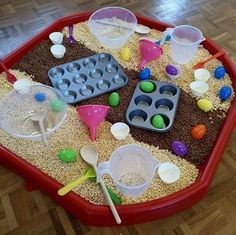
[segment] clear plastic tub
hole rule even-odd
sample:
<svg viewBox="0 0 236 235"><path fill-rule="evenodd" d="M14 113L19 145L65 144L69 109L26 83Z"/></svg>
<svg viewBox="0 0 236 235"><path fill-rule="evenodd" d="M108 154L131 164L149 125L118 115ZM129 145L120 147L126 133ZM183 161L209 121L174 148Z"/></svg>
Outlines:
<svg viewBox="0 0 236 235"><path fill-rule="evenodd" d="M130 36L134 33L137 26L137 19L135 15L130 11L124 8L116 7L107 7L96 11L90 17L88 22L88 26L91 33L94 34L104 47L111 48L113 49L122 47L127 41Z"/></svg>

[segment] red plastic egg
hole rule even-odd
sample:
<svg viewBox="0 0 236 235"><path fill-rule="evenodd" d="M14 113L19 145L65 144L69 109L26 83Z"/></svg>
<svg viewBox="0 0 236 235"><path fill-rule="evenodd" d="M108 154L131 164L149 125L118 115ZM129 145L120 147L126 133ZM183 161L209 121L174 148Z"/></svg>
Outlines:
<svg viewBox="0 0 236 235"><path fill-rule="evenodd" d="M199 140L203 138L206 133L206 129L205 125L201 124L199 124L192 128L191 133L192 138L196 140Z"/></svg>

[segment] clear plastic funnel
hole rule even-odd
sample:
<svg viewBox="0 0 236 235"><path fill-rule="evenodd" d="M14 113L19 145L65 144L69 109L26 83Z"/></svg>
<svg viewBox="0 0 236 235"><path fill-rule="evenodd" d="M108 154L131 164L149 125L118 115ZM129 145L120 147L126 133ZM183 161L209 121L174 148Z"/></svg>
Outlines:
<svg viewBox="0 0 236 235"><path fill-rule="evenodd" d="M153 42L149 40L145 39L141 39L140 41L139 39L139 47L141 58L140 65L139 63L139 68L140 70L145 67L146 63L148 63L154 60L159 58L163 53L163 51L161 47Z"/></svg>
<svg viewBox="0 0 236 235"><path fill-rule="evenodd" d="M99 125L105 118L107 114L110 107L109 106L99 105L84 105L77 107L77 109L76 109L78 113L80 118L89 129L90 133L90 140L93 141L96 139L96 130Z"/></svg>

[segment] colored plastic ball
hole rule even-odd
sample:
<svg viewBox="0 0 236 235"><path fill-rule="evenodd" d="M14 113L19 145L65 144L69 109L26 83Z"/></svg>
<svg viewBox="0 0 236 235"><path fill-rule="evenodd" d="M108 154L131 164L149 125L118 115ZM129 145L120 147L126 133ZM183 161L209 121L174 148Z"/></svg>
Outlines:
<svg viewBox="0 0 236 235"><path fill-rule="evenodd" d="M145 81L146 82L143 82L140 84L140 88L142 91L146 93L150 93L154 91L155 87L153 83L151 82Z"/></svg>
<svg viewBox="0 0 236 235"><path fill-rule="evenodd" d="M118 106L120 101L120 98L119 93L115 92L114 92L109 96L108 101L109 106L114 107Z"/></svg>
<svg viewBox="0 0 236 235"><path fill-rule="evenodd" d="M226 101L231 96L232 92L232 91L231 87L227 86L225 86L221 88L219 94L219 96L222 101Z"/></svg>
<svg viewBox="0 0 236 235"><path fill-rule="evenodd" d="M58 156L61 161L68 163L75 162L76 158L76 151L70 148L66 149L64 149L59 152Z"/></svg>
<svg viewBox="0 0 236 235"><path fill-rule="evenodd" d="M139 79L142 80L146 80L150 78L151 74L151 72L149 68L146 68L142 69L139 73Z"/></svg>
<svg viewBox="0 0 236 235"><path fill-rule="evenodd" d="M224 77L225 75L225 70L223 66L220 66L216 68L214 72L214 77L218 79L220 79Z"/></svg>
<svg viewBox="0 0 236 235"><path fill-rule="evenodd" d="M178 71L176 67L172 65L171 66L170 64L166 66L166 73L171 74L169 75L174 75L174 76L178 74Z"/></svg>
<svg viewBox="0 0 236 235"><path fill-rule="evenodd" d="M160 115L156 115L152 118L151 122L154 127L159 129L163 129L165 126L164 120L162 116Z"/></svg>
<svg viewBox="0 0 236 235"><path fill-rule="evenodd" d="M179 156L183 156L187 154L188 150L185 144L179 141L173 141L171 144L171 148L174 153Z"/></svg>
<svg viewBox="0 0 236 235"><path fill-rule="evenodd" d="M206 128L205 125L201 124L199 124L192 128L191 133L192 138L196 140L200 140L201 139L205 136L206 132Z"/></svg>
<svg viewBox="0 0 236 235"><path fill-rule="evenodd" d="M46 97L47 96L43 93L37 92L39 93L36 93L34 97L37 102L41 102L45 101Z"/></svg>
<svg viewBox="0 0 236 235"><path fill-rule="evenodd" d="M62 112L64 110L65 106L65 104L59 100L57 99L52 100L50 101L50 105L51 109L55 112Z"/></svg>

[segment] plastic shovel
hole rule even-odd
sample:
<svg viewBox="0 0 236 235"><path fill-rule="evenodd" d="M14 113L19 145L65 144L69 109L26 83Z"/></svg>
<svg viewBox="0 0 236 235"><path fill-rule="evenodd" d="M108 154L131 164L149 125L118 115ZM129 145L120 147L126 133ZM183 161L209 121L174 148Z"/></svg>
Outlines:
<svg viewBox="0 0 236 235"><path fill-rule="evenodd" d="M217 58L225 54L225 52L226 51L222 50L220 51L207 59L201 62L200 62L192 67L192 69L198 69L203 68L205 64L212 60Z"/></svg>
<svg viewBox="0 0 236 235"><path fill-rule="evenodd" d="M59 190L58 191L58 195L63 196L69 192L80 184L87 180L88 179L96 177L96 173L93 168L88 168L88 169L85 174L84 176L83 174L83 176L68 184Z"/></svg>

